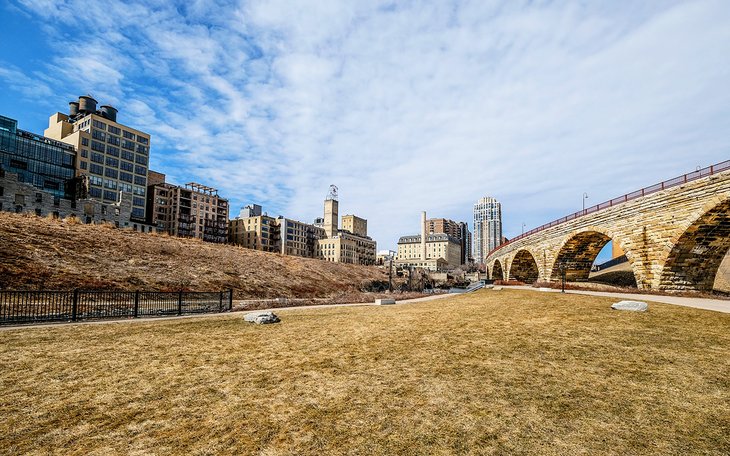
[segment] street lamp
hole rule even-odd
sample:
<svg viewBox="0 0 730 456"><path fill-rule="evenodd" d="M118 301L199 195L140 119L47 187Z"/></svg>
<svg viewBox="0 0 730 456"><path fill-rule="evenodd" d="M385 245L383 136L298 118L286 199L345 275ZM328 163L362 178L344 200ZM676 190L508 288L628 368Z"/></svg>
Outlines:
<svg viewBox="0 0 730 456"><path fill-rule="evenodd" d="M583 194L582 204L583 202L583 212L585 212L585 202L587 198L588 200L588 195L585 191Z"/></svg>
<svg viewBox="0 0 730 456"><path fill-rule="evenodd" d="M559 268L561 275L562 282L561 293L565 293L566 270L566 264L562 260L559 264Z"/></svg>
<svg viewBox="0 0 730 456"><path fill-rule="evenodd" d="M523 221L522 226L522 235L524 235L524 230L526 226L526 225Z"/></svg>

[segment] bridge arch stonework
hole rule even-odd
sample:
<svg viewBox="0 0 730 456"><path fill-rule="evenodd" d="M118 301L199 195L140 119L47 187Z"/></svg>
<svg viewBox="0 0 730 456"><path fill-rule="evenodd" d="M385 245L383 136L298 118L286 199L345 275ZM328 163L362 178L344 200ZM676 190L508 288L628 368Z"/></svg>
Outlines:
<svg viewBox="0 0 730 456"><path fill-rule="evenodd" d="M720 263L730 247L730 168L717 173L603 208L524 236L498 248L489 254L485 262L493 272L496 261L500 263L504 276L492 279L514 278L514 260L521 251L529 252L534 258L538 272L537 281L556 281L560 279L559 263L564 261L568 280L586 280L591 264L602 247L610 240L617 243L625 253L634 273L638 287L642 289L709 290ZM706 279L710 274L713 280Z"/></svg>

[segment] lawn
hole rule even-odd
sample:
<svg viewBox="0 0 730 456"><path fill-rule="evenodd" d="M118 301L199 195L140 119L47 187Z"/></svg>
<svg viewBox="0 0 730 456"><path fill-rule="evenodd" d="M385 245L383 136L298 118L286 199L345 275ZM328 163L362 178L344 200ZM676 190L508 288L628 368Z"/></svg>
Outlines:
<svg viewBox="0 0 730 456"><path fill-rule="evenodd" d="M0 454L193 454L361 454L365 455L422 454L616 454L730 454L730 314L651 303L649 313L612 312L609 298L504 289L398 306L281 310L281 324L260 326L243 323L242 314L178 320L68 325L0 331Z"/></svg>

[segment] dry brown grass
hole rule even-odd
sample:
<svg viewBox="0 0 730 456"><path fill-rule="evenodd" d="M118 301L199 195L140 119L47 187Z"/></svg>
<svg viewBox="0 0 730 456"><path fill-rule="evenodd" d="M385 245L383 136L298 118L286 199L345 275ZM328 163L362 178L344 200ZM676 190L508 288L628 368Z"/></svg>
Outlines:
<svg viewBox="0 0 730 456"><path fill-rule="evenodd" d="M243 323L241 314L184 320L75 325L0 331L0 452L4 454L264 454L532 454L537 455L730 454L730 315L654 303L646 314L609 310L611 299L504 289L402 306L280 310L283 323L260 327Z"/></svg>
<svg viewBox="0 0 730 456"><path fill-rule="evenodd" d="M374 267L355 266L255 251L232 246L206 243L196 240L118 230L109 225L84 225L70 219L62 221L0 212L0 288L19 289L54 289L95 288L129 290L139 289L168 291L181 289L207 291L235 288L237 298L326 297L336 294L357 292L366 284L387 279L385 272Z"/></svg>

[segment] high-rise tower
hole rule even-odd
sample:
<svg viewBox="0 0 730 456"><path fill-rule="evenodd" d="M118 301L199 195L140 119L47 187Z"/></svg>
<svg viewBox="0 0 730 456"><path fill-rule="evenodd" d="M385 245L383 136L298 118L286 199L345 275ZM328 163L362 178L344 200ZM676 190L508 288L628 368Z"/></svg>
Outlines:
<svg viewBox="0 0 730 456"><path fill-rule="evenodd" d="M495 199L491 197L482 197L474 205L474 221L473 244L472 243L474 261L478 263L483 263L490 251L497 247L501 243L502 235L501 204Z"/></svg>
<svg viewBox="0 0 730 456"><path fill-rule="evenodd" d="M330 185L330 190L325 200L324 211L324 222L323 226L327 237L330 238L338 234L338 188L334 185Z"/></svg>

